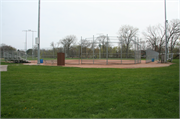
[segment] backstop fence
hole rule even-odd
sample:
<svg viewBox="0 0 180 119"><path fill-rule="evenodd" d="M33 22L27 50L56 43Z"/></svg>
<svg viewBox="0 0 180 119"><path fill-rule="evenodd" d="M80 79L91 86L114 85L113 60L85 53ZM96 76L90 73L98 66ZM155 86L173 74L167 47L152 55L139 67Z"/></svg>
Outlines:
<svg viewBox="0 0 180 119"><path fill-rule="evenodd" d="M120 38L116 36L102 36L98 37L94 37L82 39L81 37L81 64L107 64L105 65L112 64L134 64L141 63L141 47L138 40L133 40L132 38L129 42Z"/></svg>
<svg viewBox="0 0 180 119"><path fill-rule="evenodd" d="M58 64L57 63L57 53L60 52L65 53L65 64L72 64L76 65L80 64L80 47L78 46L73 46L69 47L63 46L65 47L58 48L42 49L41 50L41 59L45 60L44 61L44 63Z"/></svg>
<svg viewBox="0 0 180 119"><path fill-rule="evenodd" d="M129 41L126 40L116 36L110 36L106 35L108 36L104 36L85 38L81 38L81 42L77 45L73 45L65 44L65 45L61 47L41 48L40 51L40 55L41 59L43 59L44 63L57 64L57 53L60 52L65 53L65 64L77 64L75 65L82 64L101 64L105 65L112 64L118 65L123 64L136 64L141 63L141 46L138 39L132 39ZM9 60L15 56L17 56L27 60L37 60L37 49L30 49L32 50L24 51L22 50L18 51L1 51L1 58L5 57L5 59Z"/></svg>

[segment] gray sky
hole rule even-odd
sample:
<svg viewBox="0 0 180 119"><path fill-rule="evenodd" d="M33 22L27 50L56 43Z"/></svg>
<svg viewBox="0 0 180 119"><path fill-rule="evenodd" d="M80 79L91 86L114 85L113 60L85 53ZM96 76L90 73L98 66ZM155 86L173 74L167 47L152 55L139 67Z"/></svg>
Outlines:
<svg viewBox="0 0 180 119"><path fill-rule="evenodd" d="M160 24L164 25L164 0L114 0L110 1L100 0L83 1L73 0L69 1L55 0L41 0L41 11L40 38L41 42L40 47L43 48L49 48L52 41L56 43L61 39L68 35L76 35L79 41L82 35L82 38L91 37L100 33L111 36L116 36L119 29L122 25L130 25L139 28L139 36L142 37L142 32L150 25L155 25ZM1 42L14 47L18 49L25 49L25 32L22 32L22 30L27 30L29 29L37 31L38 27L38 0L0 0L0 15L1 21L0 30ZM180 0L167 0L167 18L169 21L173 19L180 19ZM28 38L27 47L32 49L32 32L28 32ZM37 32L35 32L33 37L37 37Z"/></svg>

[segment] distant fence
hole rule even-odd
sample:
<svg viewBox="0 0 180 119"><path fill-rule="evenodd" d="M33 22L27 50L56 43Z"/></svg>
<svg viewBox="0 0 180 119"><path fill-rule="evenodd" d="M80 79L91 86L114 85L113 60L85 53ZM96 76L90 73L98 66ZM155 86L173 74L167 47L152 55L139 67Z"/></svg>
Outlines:
<svg viewBox="0 0 180 119"><path fill-rule="evenodd" d="M65 64L107 64L105 65L112 64L116 65L125 64L136 64L141 63L141 46L138 39L131 39L130 43L127 45L127 41L117 36L101 36L99 37L93 37L82 39L80 44L75 46L76 45L68 45L70 46L65 45L62 47L41 48L40 53L40 58L43 59L44 63L50 63L54 64L57 63L57 52L61 52L65 53ZM37 49L32 49L34 50L28 50L27 52L23 51L21 51L21 57L28 60L37 60ZM11 51L10 51L4 51L0 53L4 56L5 52L7 52L12 55L16 53L15 52L11 53Z"/></svg>
<svg viewBox="0 0 180 119"><path fill-rule="evenodd" d="M64 47L60 49L52 49L54 48L48 49L42 49L40 53L41 55L41 59L43 59L45 63L53 63L51 64L57 63L57 53L60 52L65 53L65 57L66 61L65 59L65 64L80 64L80 47L74 47L66 48L68 47ZM67 60L75 60L72 62Z"/></svg>
<svg viewBox="0 0 180 119"><path fill-rule="evenodd" d="M107 64L105 65L112 64L134 64L141 63L141 45L139 44L139 40L133 39L131 39L131 41L127 46L127 42L123 39L116 36L103 36L99 37L93 37L82 39L81 40L81 64Z"/></svg>

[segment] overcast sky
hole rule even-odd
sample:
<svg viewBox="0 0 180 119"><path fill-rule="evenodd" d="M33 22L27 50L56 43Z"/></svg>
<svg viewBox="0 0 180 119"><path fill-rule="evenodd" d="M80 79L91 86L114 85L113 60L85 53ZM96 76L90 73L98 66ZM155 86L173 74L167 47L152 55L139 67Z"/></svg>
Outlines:
<svg viewBox="0 0 180 119"><path fill-rule="evenodd" d="M113 0L109 1L103 0L80 1L76 0L67 1L57 0L41 0L41 4L40 37L41 42L40 47L42 48L46 48L50 47L50 43L53 42L57 43L61 39L69 35L74 35L80 40L81 36L84 38L91 37L100 33L111 36L116 36L119 29L122 25L130 25L139 28L139 37L142 37L142 33L149 25L153 26L154 25L160 24L164 25L164 0ZM37 31L38 27L38 0L0 0L0 13L1 23L0 27L1 37L1 43L7 44L12 46L18 49L25 49L25 32L21 31L30 29L36 31ZM180 0L167 0L167 18L169 21L173 19L180 19ZM32 32L28 32L28 40L27 44L28 49L32 47ZM37 32L35 32L33 37L37 37ZM35 45L35 39L34 42Z"/></svg>

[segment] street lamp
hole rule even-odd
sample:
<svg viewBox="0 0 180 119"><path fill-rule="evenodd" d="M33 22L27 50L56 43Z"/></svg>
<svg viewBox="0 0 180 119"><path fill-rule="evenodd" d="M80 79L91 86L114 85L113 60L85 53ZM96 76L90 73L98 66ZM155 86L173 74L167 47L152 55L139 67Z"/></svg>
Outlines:
<svg viewBox="0 0 180 119"><path fill-rule="evenodd" d="M30 29L28 30L23 30L23 32L26 32L25 41L25 50L26 60L27 58L27 32L28 32L32 31Z"/></svg>

